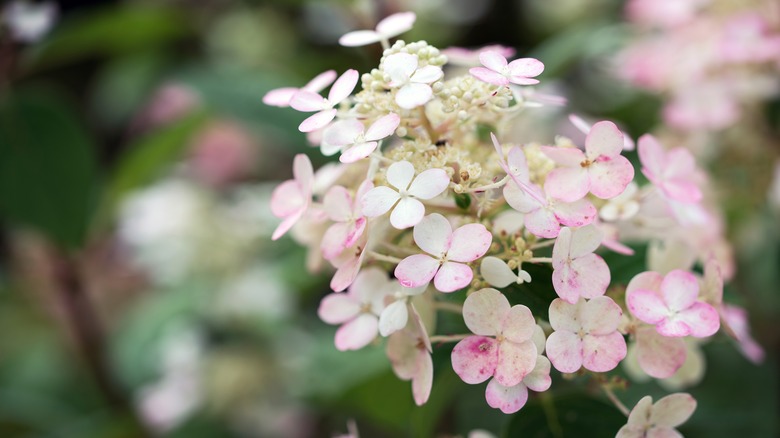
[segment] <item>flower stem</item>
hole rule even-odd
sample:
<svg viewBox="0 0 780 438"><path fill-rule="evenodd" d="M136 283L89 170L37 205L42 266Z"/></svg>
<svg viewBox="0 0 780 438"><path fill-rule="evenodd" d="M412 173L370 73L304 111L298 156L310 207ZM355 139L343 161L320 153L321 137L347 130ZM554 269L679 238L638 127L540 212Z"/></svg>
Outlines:
<svg viewBox="0 0 780 438"><path fill-rule="evenodd" d="M631 411L621 402L608 385L602 383L602 388L607 396L617 408L621 413L628 417Z"/></svg>
<svg viewBox="0 0 780 438"><path fill-rule="evenodd" d="M394 257L381 254L377 253L373 251L368 251L367 254L369 256L376 260L380 261L384 261L392 263L396 263L396 264L401 262L401 259Z"/></svg>
<svg viewBox="0 0 780 438"><path fill-rule="evenodd" d="M534 257L526 261L532 263L552 263L552 258L550 257Z"/></svg>
<svg viewBox="0 0 780 438"><path fill-rule="evenodd" d="M463 309L462 305L446 301L435 301L434 304L434 308L437 310L449 311L454 313L461 314Z"/></svg>
<svg viewBox="0 0 780 438"><path fill-rule="evenodd" d="M543 248L548 247L554 245L556 241L555 239L550 239L552 240L548 240L536 243L532 245L531 245L529 249L534 250Z"/></svg>
<svg viewBox="0 0 780 438"><path fill-rule="evenodd" d="M441 335L431 336L430 339L431 343L441 343L456 342L466 338L473 335L471 334L461 334L457 335Z"/></svg>
<svg viewBox="0 0 780 438"><path fill-rule="evenodd" d="M463 191L465 193L483 192L491 189L499 188L505 185L508 181L510 177L509 174L499 181L485 186L477 187L470 188Z"/></svg>

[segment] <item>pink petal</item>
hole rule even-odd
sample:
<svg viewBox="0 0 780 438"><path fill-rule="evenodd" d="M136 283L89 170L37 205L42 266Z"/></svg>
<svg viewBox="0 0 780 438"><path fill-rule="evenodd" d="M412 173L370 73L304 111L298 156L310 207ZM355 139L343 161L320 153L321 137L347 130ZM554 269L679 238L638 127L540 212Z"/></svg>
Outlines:
<svg viewBox="0 0 780 438"><path fill-rule="evenodd" d="M293 174L295 179L300 185L303 196L307 198L311 198L314 180L314 173L310 159L304 154L297 154L294 159L293 164Z"/></svg>
<svg viewBox="0 0 780 438"><path fill-rule="evenodd" d="M492 70L482 67L474 67L468 70L470 74L475 77L479 80L493 85L500 86L504 86L508 85L509 81L505 76Z"/></svg>
<svg viewBox="0 0 780 438"><path fill-rule="evenodd" d="M587 135L585 142L585 147L587 156L592 162L601 156L610 158L619 156L623 149L624 143L624 138L623 133L619 130L615 124L609 121L601 121L594 124Z"/></svg>
<svg viewBox="0 0 780 438"><path fill-rule="evenodd" d="M304 210L299 210L299 211L285 218L277 227L274 231L272 235L272 240L276 240L281 237L294 226L304 213Z"/></svg>
<svg viewBox="0 0 780 438"><path fill-rule="evenodd" d="M453 370L465 383L472 384L477 384L485 381L493 375L498 363L498 343L494 339L480 336L470 336L457 343L452 352L451 357Z"/></svg>
<svg viewBox="0 0 780 438"><path fill-rule="evenodd" d="M411 75L410 80L411 82L423 84L430 84L442 78L443 76L443 72L441 68L437 66L429 65L418 69Z"/></svg>
<svg viewBox="0 0 780 438"><path fill-rule="evenodd" d="M548 358L543 356L539 355L535 365L533 371L527 375L523 380L523 383L530 389L537 392L547 391L550 388L552 381L550 376L551 364ZM541 352L537 347L537 351L541 354Z"/></svg>
<svg viewBox="0 0 780 438"><path fill-rule="evenodd" d="M585 154L579 149L571 147L564 147L542 146L541 149L543 153L557 164L566 167L581 167L582 162L586 161Z"/></svg>
<svg viewBox="0 0 780 438"><path fill-rule="evenodd" d="M526 386L522 383L511 387L503 386L494 378L488 383L485 394L488 405L493 408L500 409L503 413L508 414L517 412L526 404L528 397L528 392Z"/></svg>
<svg viewBox="0 0 780 438"><path fill-rule="evenodd" d="M335 70L328 70L316 76L303 87L301 88L304 90L313 92L318 93L333 82L336 78L337 74Z"/></svg>
<svg viewBox="0 0 780 438"><path fill-rule="evenodd" d="M496 51L490 50L487 50L480 52L479 57L480 62L486 67L491 70L496 71L500 71L508 65L506 58Z"/></svg>
<svg viewBox="0 0 780 438"><path fill-rule="evenodd" d="M625 340L621 334L614 330L611 334L605 335L586 335L583 340L583 367L591 371L598 372L605 372L613 369L625 358L627 351Z"/></svg>
<svg viewBox="0 0 780 438"><path fill-rule="evenodd" d="M681 179L670 179L662 182L660 185L665 194L670 198L681 202L690 203L698 202L702 199L702 195L701 191L695 183Z"/></svg>
<svg viewBox="0 0 780 438"><path fill-rule="evenodd" d="M626 299L627 307L632 314L644 322L651 324L656 324L664 320L668 313L668 309L657 293L649 290L637 289L627 292Z"/></svg>
<svg viewBox="0 0 780 438"><path fill-rule="evenodd" d="M378 144L377 142L373 141L369 142L357 144L343 151L339 159L340 162L347 164L359 161L360 160L366 158L377 148Z"/></svg>
<svg viewBox="0 0 780 438"><path fill-rule="evenodd" d="M549 308L549 320L550 324L555 331L561 331L578 332L582 327L582 322L580 319L580 314L586 302L583 298L579 300L573 305L559 298L555 298L552 302Z"/></svg>
<svg viewBox="0 0 780 438"><path fill-rule="evenodd" d="M450 179L446 172L442 169L428 169L419 174L410 185L408 190L409 194L417 198L425 200L431 199L441 194L449 185Z"/></svg>
<svg viewBox="0 0 780 438"><path fill-rule="evenodd" d="M272 214L279 218L284 218L299 212L306 207L307 201L301 192L300 184L294 180L287 180L276 187L272 193L270 206Z"/></svg>
<svg viewBox="0 0 780 438"><path fill-rule="evenodd" d="M580 319L582 327L592 335L607 335L616 331L621 320L622 310L610 297L605 296L601 296L592 299L584 305L580 314Z"/></svg>
<svg viewBox="0 0 780 438"><path fill-rule="evenodd" d="M523 305L515 305L507 312L503 318L501 329L501 334L509 341L516 343L522 343L531 339L537 326L534 317L529 308Z"/></svg>
<svg viewBox="0 0 780 438"><path fill-rule="evenodd" d="M468 286L473 278L473 272L471 268L465 264L453 262L445 262L435 275L434 284L437 290L447 293L456 291L465 287Z"/></svg>
<svg viewBox="0 0 780 438"><path fill-rule="evenodd" d="M342 222L349 220L350 214L352 210L352 198L348 190L341 186L332 186L325 195L323 199L323 207L330 220Z"/></svg>
<svg viewBox="0 0 780 438"><path fill-rule="evenodd" d="M592 298L600 296L604 294L610 282L610 273L607 265L602 258L594 254L589 254L573 260L560 268L554 269L552 277L554 289L559 296L564 300L572 304L576 303L580 296L587 298Z"/></svg>
<svg viewBox="0 0 780 438"><path fill-rule="evenodd" d="M306 112L311 112L320 111L328 108L326 99L314 92L303 90L299 90L292 98L290 101L290 106L297 111Z"/></svg>
<svg viewBox="0 0 780 438"><path fill-rule="evenodd" d="M697 402L690 394L684 393L676 393L664 397L654 404L651 415L648 420L651 424L674 428L686 422L694 412L697 406Z"/></svg>
<svg viewBox="0 0 780 438"><path fill-rule="evenodd" d="M525 154L521 148L516 146L511 148L507 157L507 163L509 172L523 182L529 182L529 173Z"/></svg>
<svg viewBox="0 0 780 438"><path fill-rule="evenodd" d="M371 314L362 314L353 320L341 326L337 331L335 337L335 346L339 351L356 350L361 349L370 343L376 338L378 330L378 321L376 316Z"/></svg>
<svg viewBox="0 0 780 438"><path fill-rule="evenodd" d="M556 217L560 222L562 224L571 227L579 227L587 225L593 222L597 215L597 211L591 202L586 199L582 199L571 203L556 203L553 208Z"/></svg>
<svg viewBox="0 0 780 438"><path fill-rule="evenodd" d="M484 288L469 295L464 302L463 307L463 315L464 321L469 330L477 335L488 336L495 336L500 333L503 319L510 309L510 304L504 295L495 289L489 288Z"/></svg>
<svg viewBox="0 0 780 438"><path fill-rule="evenodd" d="M512 179L504 186L503 193L504 197L508 204L514 209L522 213L530 213L538 209L542 206L536 199L528 194L517 184ZM536 186L532 186L533 189Z"/></svg>
<svg viewBox="0 0 780 438"><path fill-rule="evenodd" d="M432 97L433 93L431 88L428 84L414 83L408 83L398 90L395 97L395 101L401 108L408 109L413 109L428 102Z"/></svg>
<svg viewBox="0 0 780 438"><path fill-rule="evenodd" d="M298 88L288 87L271 90L263 96L262 100L266 105L280 107L288 107L292 98L299 90Z"/></svg>
<svg viewBox="0 0 780 438"><path fill-rule="evenodd" d="M538 84L540 80L528 78L523 76L517 76L511 75L513 76L509 76L509 82L519 85L531 85Z"/></svg>
<svg viewBox="0 0 780 438"><path fill-rule="evenodd" d="M347 246L346 243L350 236L351 228L348 223L335 223L328 228L325 233L321 242L320 246L323 258L327 260L331 260L341 254Z"/></svg>
<svg viewBox="0 0 780 438"><path fill-rule="evenodd" d="M382 215L388 211L393 207L400 197L398 192L385 186L378 186L367 192L361 199L362 205L362 213L368 217L376 217Z"/></svg>
<svg viewBox="0 0 780 438"><path fill-rule="evenodd" d="M337 267L337 269L330 283L331 289L337 292L344 290L354 282L361 268L363 259L365 245L367 240L366 232L364 233L360 241L356 243L354 247L350 248L342 254L338 264L334 263L334 260L330 261Z"/></svg>
<svg viewBox="0 0 780 438"><path fill-rule="evenodd" d="M591 189L588 171L584 168L579 166L575 167L563 167L552 170L547 177L544 186L545 192L552 197L567 202L573 202L582 199L588 192Z"/></svg>
<svg viewBox="0 0 780 438"><path fill-rule="evenodd" d="M390 217L390 221L393 227L397 229L404 229L412 227L418 224L423 218L425 211L424 205L416 199L412 198L402 198L395 207L392 212Z"/></svg>
<svg viewBox="0 0 780 438"><path fill-rule="evenodd" d="M717 310L709 304L701 302L697 302L685 310L678 313L676 319L686 324L690 335L696 337L706 337L711 336L719 330L720 326L720 319Z"/></svg>
<svg viewBox="0 0 780 438"><path fill-rule="evenodd" d="M640 289L652 291L659 291L664 278L663 275L656 272L648 271L636 275L629 283L625 292L629 294L634 290L638 290Z"/></svg>
<svg viewBox="0 0 780 438"><path fill-rule="evenodd" d="M436 257L441 257L450 247L453 232L449 221L443 216L437 213L433 213L423 218L415 227L413 233L415 243L424 251Z"/></svg>
<svg viewBox="0 0 780 438"><path fill-rule="evenodd" d="M498 360L494 376L498 382L505 386L513 386L522 382L523 378L533 370L538 354L536 347L530 339L521 343L517 343L507 340L499 342Z"/></svg>
<svg viewBox="0 0 780 438"><path fill-rule="evenodd" d="M538 60L533 58L523 58L512 61L508 65L510 76L516 76L528 78L537 76L544 71L544 64Z"/></svg>
<svg viewBox="0 0 780 438"><path fill-rule="evenodd" d="M656 330L651 327L646 327L638 330L636 334L637 346L637 359L640 366L643 371L652 377L659 379L671 377L683 364L685 361L687 353L685 342L680 338L673 338L660 335Z"/></svg>
<svg viewBox="0 0 780 438"><path fill-rule="evenodd" d="M546 345L547 356L558 371L565 373L574 373L582 367L583 355L583 343L577 334L569 331L555 331L548 337Z"/></svg>
<svg viewBox="0 0 780 438"><path fill-rule="evenodd" d="M418 56L403 52L393 54L385 58L381 68L391 77L390 87L397 87L407 82L418 66Z"/></svg>
<svg viewBox="0 0 780 438"><path fill-rule="evenodd" d="M569 254L571 258L579 258L595 251L603 241L603 234L599 227L592 224L577 229L572 232L572 239Z"/></svg>
<svg viewBox="0 0 780 438"><path fill-rule="evenodd" d="M411 12L402 12L400 13L396 13L382 19L376 26L376 31L386 38L394 37L411 29L416 19L415 13Z"/></svg>
<svg viewBox="0 0 780 438"><path fill-rule="evenodd" d="M386 307L380 314L378 329L380 334L384 337L386 337L395 332L402 329L406 326L408 319L408 314L407 305L405 300L396 300Z"/></svg>
<svg viewBox="0 0 780 438"><path fill-rule="evenodd" d="M406 190L409 186L415 174L414 166L409 161L401 161L391 164L386 172L386 176L388 183L400 190Z"/></svg>
<svg viewBox="0 0 780 438"><path fill-rule="evenodd" d="M348 293L353 296L359 301L364 304L369 304L378 301L382 301L387 292L387 286L391 281L388 277L386 272L376 267L370 267L363 271L357 276L349 289ZM381 310L381 307L376 313L378 314Z"/></svg>
<svg viewBox="0 0 780 438"><path fill-rule="evenodd" d="M337 109L332 109L328 110L323 110L314 114L303 121L299 126L299 131L306 133L318 130L326 127L335 117L337 113Z"/></svg>
<svg viewBox="0 0 780 438"><path fill-rule="evenodd" d="M376 120L368 129L365 134L365 139L368 141L377 141L386 138L394 133L400 123L400 116L394 113L390 113Z"/></svg>
<svg viewBox="0 0 780 438"><path fill-rule="evenodd" d="M697 300L699 289L699 284L697 279L692 273L681 270L673 270L665 276L660 288L663 299L669 309L675 312L683 310L693 305Z"/></svg>
<svg viewBox="0 0 780 438"><path fill-rule="evenodd" d="M421 406L427 402L431 392L433 380L433 364L431 355L422 350L418 350L417 357L417 372L412 380L412 387L413 397L417 406Z"/></svg>
<svg viewBox="0 0 780 438"><path fill-rule="evenodd" d="M633 179L634 175L634 169L630 162L624 157L619 155L611 159L599 159L592 163L588 168L588 172L590 180L590 191L596 196L602 199L608 199L616 197L622 193Z"/></svg>
<svg viewBox="0 0 780 438"><path fill-rule="evenodd" d="M638 144L637 148L640 160L643 167L642 170L651 181L656 181L663 171L665 156L664 149L651 134L646 134L638 139Z"/></svg>
<svg viewBox="0 0 780 438"><path fill-rule="evenodd" d="M332 108L349 96L354 89L360 76L358 72L353 69L349 69L338 78L329 91L328 101Z"/></svg>
<svg viewBox="0 0 780 438"><path fill-rule="evenodd" d="M554 213L550 210L546 208L540 208L525 215L524 225L533 234L539 237L546 238L556 238L560 230L560 225Z"/></svg>
<svg viewBox="0 0 780 438"><path fill-rule="evenodd" d="M477 259L485 254L489 248L492 242L492 235L483 224L467 224L456 229L452 234L450 247L447 253L448 259L460 262L469 262Z"/></svg>
<svg viewBox="0 0 780 438"><path fill-rule="evenodd" d="M439 261L427 255L421 254L416 254L408 257L402 260L395 268L394 275L404 287L416 287L421 286L429 282L434 276L439 268Z"/></svg>
<svg viewBox="0 0 780 438"><path fill-rule="evenodd" d="M351 296L341 293L333 293L324 297L320 303L318 310L318 315L320 319L329 324L341 324L354 318L361 312L361 304Z"/></svg>
<svg viewBox="0 0 780 438"><path fill-rule="evenodd" d="M329 145L342 146L353 144L358 136L364 133L364 126L362 122L356 119L348 119L335 122L326 129L323 135L323 141Z"/></svg>
<svg viewBox="0 0 780 438"><path fill-rule="evenodd" d="M339 44L346 47L357 47L372 44L380 41L381 37L379 33L372 30L359 30L350 32L340 37Z"/></svg>

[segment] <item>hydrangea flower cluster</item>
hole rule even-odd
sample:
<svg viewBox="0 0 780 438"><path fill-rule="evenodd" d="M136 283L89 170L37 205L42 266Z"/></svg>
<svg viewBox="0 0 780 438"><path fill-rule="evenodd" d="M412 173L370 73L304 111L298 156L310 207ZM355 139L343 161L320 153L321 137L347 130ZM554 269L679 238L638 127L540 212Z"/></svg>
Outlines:
<svg viewBox="0 0 780 438"><path fill-rule="evenodd" d="M734 272L717 213L708 201L706 176L684 148L667 149L649 134L638 139L639 170L623 154L631 139L608 120L581 127L588 135L581 147L560 136L550 143L516 144L505 134L526 109L540 105L525 98L545 68L539 60L525 58L509 61L512 52L493 48L474 51L449 50L473 66L465 76L449 76L445 54L425 42L388 41L412 26L413 14L386 17L375 30L352 32L340 40L346 47L381 42L385 48L378 67L361 75L361 89L353 95L358 73L350 69L334 82L327 99L316 93L336 76L327 72L296 92L273 90L271 104L288 102L293 109L316 113L299 126L327 156L341 151L340 162L315 171L304 154L295 157L294 178L281 184L273 193L271 209L282 220L274 239L293 229L293 238L309 248L310 259L328 261L335 271L331 285L334 292L323 299L318 313L326 323L340 325L334 342L339 350L360 349L386 340L387 356L399 378L411 381L416 404L426 403L435 379L431 355L447 343L457 342L451 354L452 367L466 384L486 383L486 403L508 414L522 409L531 392L546 392L552 385L551 370L592 375L612 371L628 357L637 356L640 372L658 379L672 377L687 362L688 340L710 338L722 327L752 352L757 346L747 334L745 318L722 303L722 283ZM611 283L611 270L599 252L634 253L624 242L649 242L648 268L625 287ZM676 427L690 414L667 418L665 398L652 407L645 398L633 412L620 436L639 436L649 427ZM522 301L546 280L558 296L544 313L533 313ZM465 334L440 333L435 325L438 311L462 314ZM533 265L548 269L547 279L533 277L523 268ZM664 421L646 425L649 409ZM640 187L634 179L638 170L650 183ZM693 269L696 263L707 266L703 277Z"/></svg>

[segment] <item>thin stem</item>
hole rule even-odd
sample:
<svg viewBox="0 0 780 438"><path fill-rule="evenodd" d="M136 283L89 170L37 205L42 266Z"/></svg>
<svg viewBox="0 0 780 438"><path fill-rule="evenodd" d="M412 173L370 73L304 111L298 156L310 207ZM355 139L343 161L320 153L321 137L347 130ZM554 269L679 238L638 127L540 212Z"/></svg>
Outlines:
<svg viewBox="0 0 780 438"><path fill-rule="evenodd" d="M462 314L463 307L459 304L445 301L437 301L433 303L436 310L440 310L447 311L459 314Z"/></svg>
<svg viewBox="0 0 780 438"><path fill-rule="evenodd" d="M389 40L386 38L382 38L380 41L380 42L384 51L390 48Z"/></svg>
<svg viewBox="0 0 780 438"><path fill-rule="evenodd" d="M431 343L441 343L456 342L466 338L474 335L470 334L459 334L457 335L438 335L430 337Z"/></svg>
<svg viewBox="0 0 780 438"><path fill-rule="evenodd" d="M554 245L556 241L555 239L550 239L552 240L547 240L542 242L536 243L530 246L529 249L534 250L543 248L548 247Z"/></svg>
<svg viewBox="0 0 780 438"><path fill-rule="evenodd" d="M527 261L527 262L534 263L552 263L552 258L550 257L534 257L528 260Z"/></svg>
<svg viewBox="0 0 780 438"><path fill-rule="evenodd" d="M509 174L499 181L488 185L479 187L475 187L463 190L463 193L467 193L482 192L492 189L499 188L505 185L509 181L510 177Z"/></svg>
<svg viewBox="0 0 780 438"><path fill-rule="evenodd" d="M374 152L370 154L370 157L374 158L382 162L388 163L391 164L396 162L376 152Z"/></svg>
<svg viewBox="0 0 780 438"><path fill-rule="evenodd" d="M384 261L392 263L396 263L396 264L401 262L401 259L394 257L381 254L377 253L373 251L368 251L367 254L369 256L376 260L380 261Z"/></svg>
<svg viewBox="0 0 780 438"><path fill-rule="evenodd" d="M617 408L623 414L628 417L631 411L621 402L608 385L602 384L602 388L607 396Z"/></svg>

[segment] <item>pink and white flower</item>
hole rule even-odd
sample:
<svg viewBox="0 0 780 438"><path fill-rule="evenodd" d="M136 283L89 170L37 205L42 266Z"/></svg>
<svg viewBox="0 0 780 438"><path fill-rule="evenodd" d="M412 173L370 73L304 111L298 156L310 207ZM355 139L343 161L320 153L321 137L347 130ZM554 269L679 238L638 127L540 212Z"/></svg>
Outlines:
<svg viewBox="0 0 780 438"><path fill-rule="evenodd" d="M419 56L407 53L395 53L385 58L381 68L390 76L389 86L397 90L395 96L395 101L401 108L411 109L427 103L434 95L430 85L443 77L443 73L440 67L429 65L419 68Z"/></svg>
<svg viewBox="0 0 780 438"><path fill-rule="evenodd" d="M412 297L420 295L425 292L428 284L413 288L408 288L403 286L399 283L395 282L388 291L388 304L380 315L379 326L380 334L385 337L401 329L407 325L409 314L410 301Z"/></svg>
<svg viewBox="0 0 780 438"><path fill-rule="evenodd" d="M271 90L264 95L263 99L263 103L271 106L282 107L289 107L291 101L295 94L302 90L314 93L318 93L331 84L337 78L337 73L333 70L329 70L318 75L301 88L289 87L279 88Z"/></svg>
<svg viewBox="0 0 780 438"><path fill-rule="evenodd" d="M274 189L271 199L271 210L274 216L283 219L282 223L273 232L272 239L277 240L289 230L303 215L311 205L314 174L311 162L305 154L299 154L294 157L293 168L294 179L285 181Z"/></svg>
<svg viewBox="0 0 780 438"><path fill-rule="evenodd" d="M346 293L333 293L328 295L321 301L318 311L318 316L325 322L333 325L342 324L335 334L335 345L338 350L343 351L360 349L367 345L376 338L378 331L378 318L384 306L384 300L391 280L387 276L385 272L377 268L368 268L359 274Z"/></svg>
<svg viewBox="0 0 780 438"><path fill-rule="evenodd" d="M696 409L697 401L688 393L676 393L664 397L654 404L650 396L643 397L631 411L629 415L627 424L618 431L616 438L675 437L682 437L675 428L687 421Z"/></svg>
<svg viewBox="0 0 780 438"><path fill-rule="evenodd" d="M618 330L622 314L620 307L609 297L601 296L588 301L581 298L575 305L558 298L551 303L549 311L549 321L554 331L546 341L547 355L556 369L565 373L573 373L582 367L595 372L605 372L613 369L625 358L627 351L625 340Z"/></svg>
<svg viewBox="0 0 780 438"><path fill-rule="evenodd" d="M366 220L362 213L362 205L358 200L373 187L373 183L367 179L360 186L354 198L347 189L341 186L333 186L325 195L323 201L323 209L329 219L336 222L326 230L321 243L322 256L327 260L331 260L356 243L365 230Z"/></svg>
<svg viewBox="0 0 780 438"><path fill-rule="evenodd" d="M427 169L415 177L415 170L413 165L407 161L401 161L392 164L387 170L386 177L389 184L398 190L385 186L376 187L369 191L361 198L364 214L368 217L376 217L384 214L392 208L390 219L391 224L398 229L404 229L417 225L422 219L426 210L420 199L429 200L439 195L449 186L450 178L443 169Z"/></svg>
<svg viewBox="0 0 780 438"><path fill-rule="evenodd" d="M416 287L424 285L433 279L435 288L442 292L452 292L469 285L473 277L472 268L465 264L484 256L492 242L492 234L482 224L467 224L453 231L449 221L442 215L435 213L427 216L414 227L413 234L415 242L421 249L429 254L417 254L405 258L396 266L395 275L404 287Z"/></svg>
<svg viewBox="0 0 780 438"><path fill-rule="evenodd" d="M393 334L388 340L386 351L394 372L400 379L412 381L412 392L415 403L420 406L426 403L430 395L433 381L433 364L431 356L432 348L427 332L419 316L415 314L411 323L402 330Z"/></svg>
<svg viewBox="0 0 780 438"><path fill-rule="evenodd" d="M573 230L567 227L562 228L553 247L552 260L553 272L552 277L554 289L560 298L571 304L577 303L580 297L589 299L603 295L609 285L611 277L608 265L601 257L593 253L602 242L603 234L595 225L589 225L584 227Z"/></svg>
<svg viewBox="0 0 780 438"><path fill-rule="evenodd" d="M686 203L694 203L701 200L702 194L694 179L697 172L694 158L688 150L683 148L676 148L666 152L652 135L647 134L640 137L638 144L638 151L643 173L667 198Z"/></svg>
<svg viewBox="0 0 780 438"><path fill-rule="evenodd" d="M390 39L410 30L416 20L416 15L412 12L403 12L390 15L379 22L374 30L360 30L350 32L342 36L339 40L339 44L348 47L356 47L381 42L386 45Z"/></svg>
<svg viewBox="0 0 780 438"><path fill-rule="evenodd" d="M587 135L585 142L585 152L575 148L567 148L544 146L542 151L560 166L548 174L544 187L547 194L555 198L568 202L573 202L582 198L589 192L603 200L615 197L623 192L634 177L634 169L630 162L620 154L624 145L624 135L612 122L602 121L595 124Z"/></svg>
<svg viewBox="0 0 780 438"><path fill-rule="evenodd" d="M337 111L335 107L343 101L351 94L355 87L359 78L358 72L353 69L349 69L339 77L330 89L327 99L315 92L303 89L294 94L289 103L293 109L303 112L317 112L303 121L298 127L301 132L307 133L321 129L325 127L335 118Z"/></svg>
<svg viewBox="0 0 780 438"><path fill-rule="evenodd" d="M506 57L496 51L488 50L480 53L479 59L484 67L475 67L470 69L469 72L478 79L484 82L499 86L506 86L510 83L521 85L531 85L540 83L535 79L531 79L542 73L544 69L544 64L538 60L533 58L521 58L508 63Z"/></svg>
<svg viewBox="0 0 780 438"><path fill-rule="evenodd" d="M366 130L364 123L359 120L351 119L338 121L329 126L324 132L321 150L324 155L329 156L341 151L339 160L343 163L352 163L367 157L377 148L379 141L393 134L400 122L400 118L397 114L391 113L378 119Z"/></svg>
<svg viewBox="0 0 780 438"><path fill-rule="evenodd" d="M698 300L699 284L695 276L689 272L681 270L673 270L665 276L651 271L639 274L632 279L627 288L626 297L627 306L631 313L643 322L654 325L660 335L672 337L680 337L684 336L705 337L713 335L721 327L718 312L713 306L702 301Z"/></svg>
<svg viewBox="0 0 780 438"><path fill-rule="evenodd" d="M453 370L468 384L482 383L491 377L504 387L512 387L521 383L526 376L534 370L538 356L537 348L532 339L536 325L532 313L526 306L520 305L511 306L506 298L498 290L487 288L473 293L464 301L463 314L466 325L477 336L470 336L460 341L454 348L451 355Z"/></svg>

